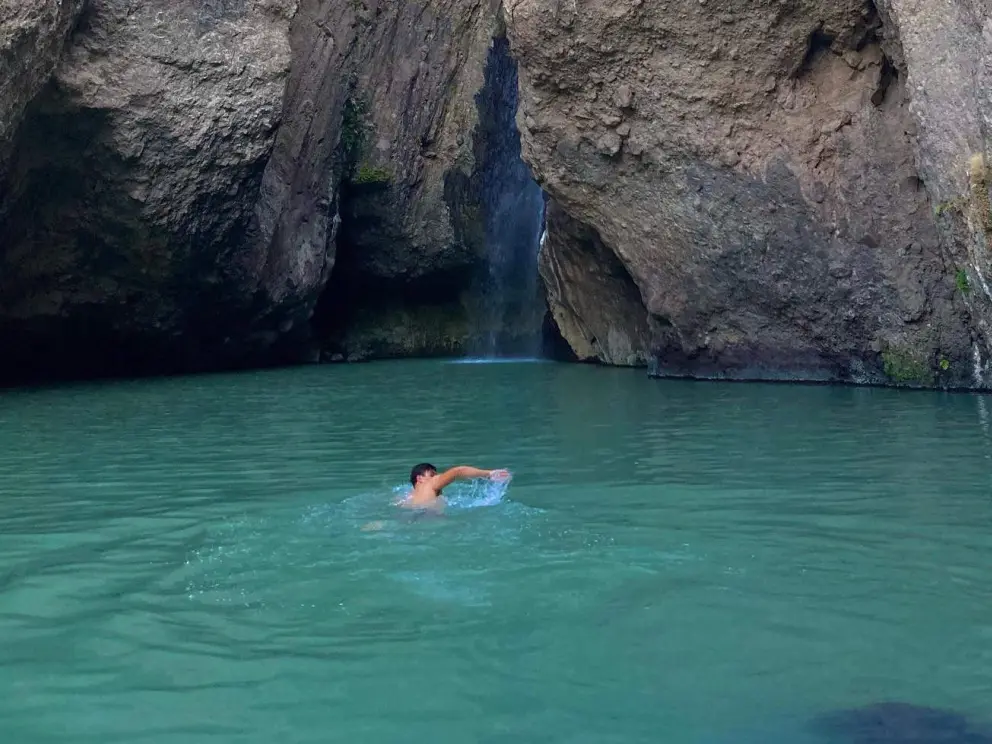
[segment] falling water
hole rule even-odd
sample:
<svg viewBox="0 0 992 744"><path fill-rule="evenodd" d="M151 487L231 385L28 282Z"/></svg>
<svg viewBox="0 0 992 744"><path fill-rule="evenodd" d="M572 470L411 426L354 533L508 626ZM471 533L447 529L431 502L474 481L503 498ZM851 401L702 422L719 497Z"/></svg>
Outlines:
<svg viewBox="0 0 992 744"><path fill-rule="evenodd" d="M482 202L485 212L485 230L488 274L482 292L481 353L490 358L511 355L535 355L539 352L544 305L538 278L537 260L544 226L545 208L544 195L521 157L521 144L516 122L518 99L517 67L504 37L493 41L485 71L485 83L477 98L480 117L478 142L481 153Z"/></svg>

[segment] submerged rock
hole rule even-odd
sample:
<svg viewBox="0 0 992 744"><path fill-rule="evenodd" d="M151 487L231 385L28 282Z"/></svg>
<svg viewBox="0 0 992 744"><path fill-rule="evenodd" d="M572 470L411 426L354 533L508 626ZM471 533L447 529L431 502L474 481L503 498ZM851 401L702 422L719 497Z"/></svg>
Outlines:
<svg viewBox="0 0 992 744"><path fill-rule="evenodd" d="M814 729L833 741L854 744L992 744L992 735L976 729L967 718L953 711L896 702L883 702L860 708L837 711L823 716L814 722Z"/></svg>

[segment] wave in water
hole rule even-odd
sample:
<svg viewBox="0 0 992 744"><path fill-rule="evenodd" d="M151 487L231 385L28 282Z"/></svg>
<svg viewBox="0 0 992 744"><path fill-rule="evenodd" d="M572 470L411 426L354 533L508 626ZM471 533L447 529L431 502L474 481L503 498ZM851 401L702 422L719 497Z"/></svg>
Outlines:
<svg viewBox="0 0 992 744"><path fill-rule="evenodd" d="M495 506L503 502L509 487L509 482L502 483L480 480L451 486L445 490L445 503L447 508L454 509L469 509ZM409 490L409 486L405 485L393 487L393 492L397 501L405 497Z"/></svg>

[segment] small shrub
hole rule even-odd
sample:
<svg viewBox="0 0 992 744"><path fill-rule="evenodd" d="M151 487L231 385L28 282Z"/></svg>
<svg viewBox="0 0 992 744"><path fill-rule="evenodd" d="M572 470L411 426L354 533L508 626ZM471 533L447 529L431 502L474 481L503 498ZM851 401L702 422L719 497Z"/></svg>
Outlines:
<svg viewBox="0 0 992 744"><path fill-rule="evenodd" d="M964 269L960 269L956 272L955 279L957 290L963 294L967 294L971 288L967 273Z"/></svg>
<svg viewBox="0 0 992 744"><path fill-rule="evenodd" d="M939 203L934 209L935 216L939 217L950 211L960 211L961 207L961 199L953 199L951 200Z"/></svg>

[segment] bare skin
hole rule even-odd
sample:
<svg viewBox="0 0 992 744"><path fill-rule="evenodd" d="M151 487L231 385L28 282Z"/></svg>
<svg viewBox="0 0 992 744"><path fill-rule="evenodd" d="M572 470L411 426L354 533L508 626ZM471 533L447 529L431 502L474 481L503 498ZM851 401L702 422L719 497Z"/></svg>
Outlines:
<svg viewBox="0 0 992 744"><path fill-rule="evenodd" d="M419 476L412 489L400 504L403 508L422 509L438 509L442 504L440 498L445 487L458 480L487 479L499 482L504 482L510 479L510 473L505 469L486 470L468 466L459 466L447 470L439 474L435 471L429 471Z"/></svg>
<svg viewBox="0 0 992 744"><path fill-rule="evenodd" d="M454 481L461 480L488 479L497 482L507 482L511 477L509 471L503 469L493 470L486 470L468 466L458 466L438 474L435 470L430 470L418 476L411 491L401 501L395 502L401 507L412 510L441 512L444 504L441 498L443 489ZM364 525L361 530L368 532L374 532L384 529L386 521L377 520Z"/></svg>

